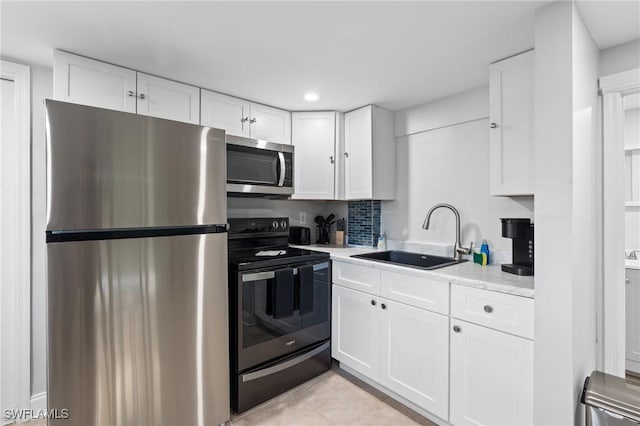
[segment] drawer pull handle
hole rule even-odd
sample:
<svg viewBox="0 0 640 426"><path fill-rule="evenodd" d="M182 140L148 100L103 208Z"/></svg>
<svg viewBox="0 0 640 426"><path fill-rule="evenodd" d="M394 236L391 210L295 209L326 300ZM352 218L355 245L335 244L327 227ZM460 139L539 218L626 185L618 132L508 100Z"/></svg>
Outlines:
<svg viewBox="0 0 640 426"><path fill-rule="evenodd" d="M492 313L494 309L493 308L493 307L489 305L485 305L484 308L483 308L486 313Z"/></svg>
<svg viewBox="0 0 640 426"><path fill-rule="evenodd" d="M383 310L386 309L386 305L383 303L382 302L381 307Z"/></svg>
<svg viewBox="0 0 640 426"><path fill-rule="evenodd" d="M453 327L453 331L456 333L460 333L461 331L461 327L457 325L454 325Z"/></svg>
<svg viewBox="0 0 640 426"><path fill-rule="evenodd" d="M376 301L372 299L370 303L371 303L372 306L375 306L376 305Z"/></svg>

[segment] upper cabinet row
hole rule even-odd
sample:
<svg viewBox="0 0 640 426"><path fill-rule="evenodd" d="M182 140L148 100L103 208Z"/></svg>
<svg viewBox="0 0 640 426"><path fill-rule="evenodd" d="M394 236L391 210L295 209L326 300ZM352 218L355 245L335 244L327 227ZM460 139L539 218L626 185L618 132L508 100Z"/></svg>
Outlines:
<svg viewBox="0 0 640 426"><path fill-rule="evenodd" d="M529 51L495 63L490 65L490 195L505 196L534 195L533 117L534 95L533 77L534 51Z"/></svg>
<svg viewBox="0 0 640 426"><path fill-rule="evenodd" d="M228 134L247 137L285 144L291 144L291 114L286 111L209 91L200 88L60 51L54 51L54 99L104 108L203 125L225 129Z"/></svg>

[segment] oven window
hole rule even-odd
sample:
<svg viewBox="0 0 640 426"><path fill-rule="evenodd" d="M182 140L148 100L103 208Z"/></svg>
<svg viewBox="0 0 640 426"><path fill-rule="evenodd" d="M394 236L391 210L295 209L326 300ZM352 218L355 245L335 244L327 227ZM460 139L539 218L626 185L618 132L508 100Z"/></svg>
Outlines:
<svg viewBox="0 0 640 426"><path fill-rule="evenodd" d="M262 185L269 185L274 186L278 184L278 172L279 162L277 152L232 145L227 145L227 181L231 183Z"/></svg>
<svg viewBox="0 0 640 426"><path fill-rule="evenodd" d="M313 296L311 305L306 307L302 306L300 310L301 314L302 328L307 329L313 326L329 322L330 286L330 280L328 264L326 267L314 268L313 277L312 291ZM299 282L300 294L304 294L304 283ZM300 300L304 300L303 296ZM318 337L323 339L323 336Z"/></svg>

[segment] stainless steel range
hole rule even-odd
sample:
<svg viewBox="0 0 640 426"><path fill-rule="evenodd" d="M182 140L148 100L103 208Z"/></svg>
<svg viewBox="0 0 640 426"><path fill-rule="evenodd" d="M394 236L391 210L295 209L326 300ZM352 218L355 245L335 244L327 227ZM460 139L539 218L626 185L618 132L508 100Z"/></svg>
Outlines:
<svg viewBox="0 0 640 426"><path fill-rule="evenodd" d="M242 412L275 396L329 369L330 363L331 267L328 253L288 247L288 218L253 218L249 219L229 219L229 288L230 312L231 408L237 412Z"/></svg>

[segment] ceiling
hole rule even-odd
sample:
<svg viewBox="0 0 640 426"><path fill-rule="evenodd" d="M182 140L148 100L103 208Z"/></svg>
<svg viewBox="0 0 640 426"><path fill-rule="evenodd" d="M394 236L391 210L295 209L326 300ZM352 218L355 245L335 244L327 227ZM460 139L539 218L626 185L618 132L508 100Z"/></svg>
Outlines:
<svg viewBox="0 0 640 426"><path fill-rule="evenodd" d="M291 110L332 109L346 111L371 102L395 111L488 83L488 63L534 47L534 11L548 2L525 1L337 2L169 2L12 2L2 1L0 5L1 51L3 56L51 68L53 47L221 92ZM628 17L638 2L580 2L579 9L601 48L640 37L638 15ZM306 102L302 96L311 90L320 96L315 103Z"/></svg>

